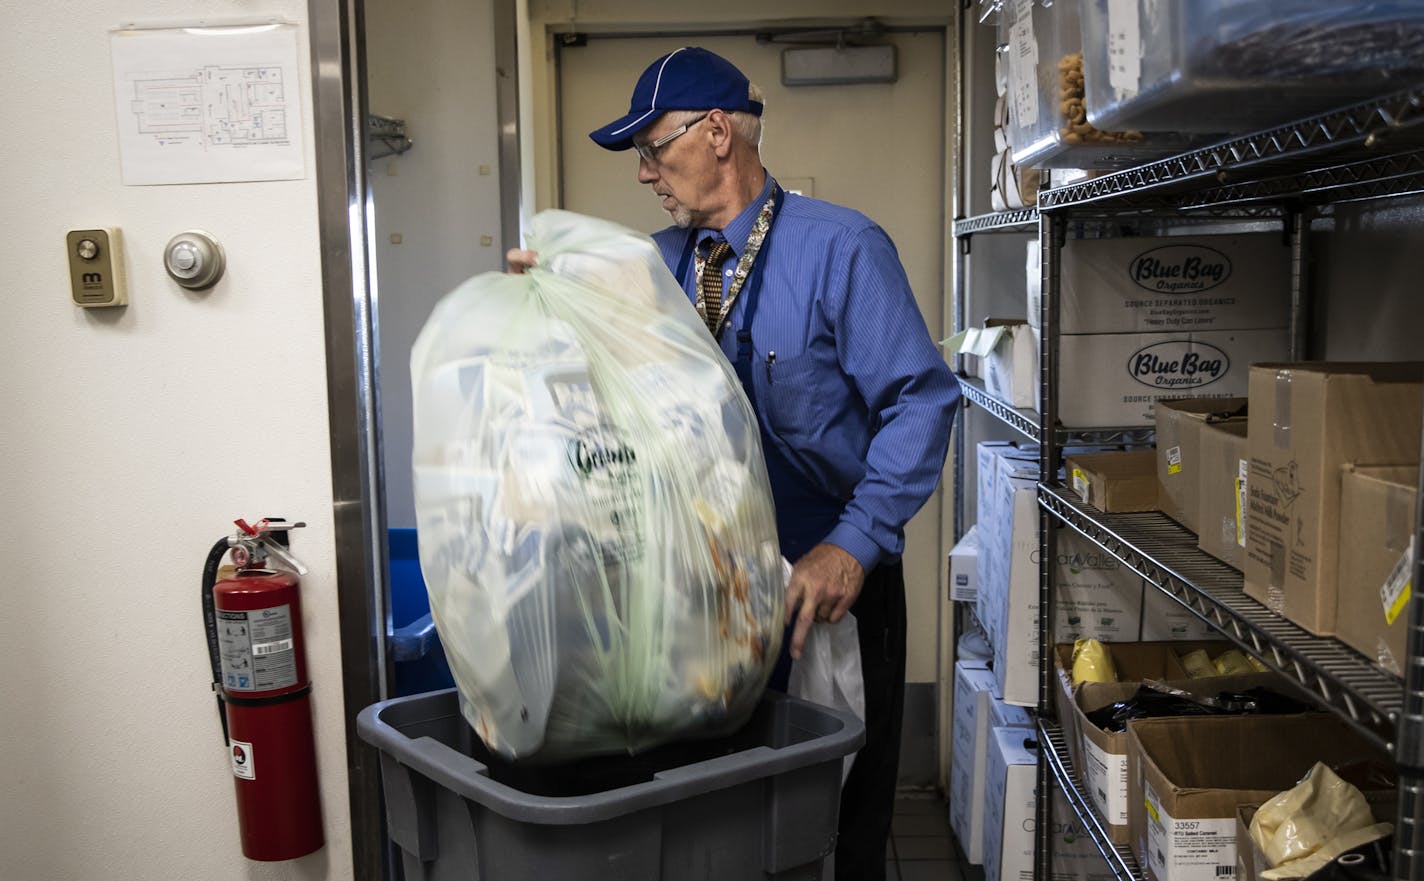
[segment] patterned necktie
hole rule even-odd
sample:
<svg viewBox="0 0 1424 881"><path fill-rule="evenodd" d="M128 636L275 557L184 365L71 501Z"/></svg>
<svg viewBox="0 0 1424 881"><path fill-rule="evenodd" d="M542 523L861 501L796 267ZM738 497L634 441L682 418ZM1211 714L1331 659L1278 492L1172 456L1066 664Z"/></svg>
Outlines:
<svg viewBox="0 0 1424 881"><path fill-rule="evenodd" d="M704 264L700 282L700 290L704 307L704 319L715 340L718 334L718 327L720 323L723 299L723 276L721 270L721 265L731 253L731 246L724 239L713 244Z"/></svg>

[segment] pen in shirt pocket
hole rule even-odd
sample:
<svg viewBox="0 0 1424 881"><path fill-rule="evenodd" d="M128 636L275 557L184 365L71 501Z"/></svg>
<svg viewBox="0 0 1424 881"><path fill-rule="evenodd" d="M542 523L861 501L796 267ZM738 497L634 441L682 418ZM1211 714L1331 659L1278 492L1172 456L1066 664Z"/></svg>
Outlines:
<svg viewBox="0 0 1424 881"><path fill-rule="evenodd" d="M774 350L770 350L767 355L765 363L766 377L768 384L773 383L772 374L772 369L775 363L776 358L776 354Z"/></svg>

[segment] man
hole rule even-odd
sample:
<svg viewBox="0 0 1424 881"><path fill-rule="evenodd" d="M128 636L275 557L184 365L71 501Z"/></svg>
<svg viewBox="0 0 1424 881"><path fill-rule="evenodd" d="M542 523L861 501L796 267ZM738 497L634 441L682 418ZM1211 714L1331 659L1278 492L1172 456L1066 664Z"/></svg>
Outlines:
<svg viewBox="0 0 1424 881"><path fill-rule="evenodd" d="M905 666L905 596L901 564L904 525L929 497L939 478L960 393L956 382L928 333L893 245L881 229L856 211L784 192L762 165L759 154L763 101L760 91L730 62L702 48L681 48L654 61L636 82L628 114L590 134L606 150L637 150L637 180L650 186L675 223L653 238L735 369L759 417L783 554L794 563L786 600L791 658L799 657L813 621L837 622L849 611L857 618L865 683L867 737L843 789L835 864L837 879L883 879L897 775ZM514 267L532 265L535 255L513 250L508 257ZM789 665L782 665L772 686L784 688Z"/></svg>

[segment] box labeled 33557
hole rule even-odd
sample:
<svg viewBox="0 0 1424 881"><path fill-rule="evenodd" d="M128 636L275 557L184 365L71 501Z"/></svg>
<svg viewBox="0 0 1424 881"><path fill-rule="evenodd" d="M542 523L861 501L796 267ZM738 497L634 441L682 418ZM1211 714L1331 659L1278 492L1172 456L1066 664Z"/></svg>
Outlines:
<svg viewBox="0 0 1424 881"><path fill-rule="evenodd" d="M1261 803L1294 786L1318 760L1332 765L1366 759L1375 754L1370 744L1334 716L1321 713L1291 715L1206 716L1134 720L1128 727L1128 812L1132 847L1150 881L1213 881L1234 876L1236 861L1236 809L1239 804Z"/></svg>

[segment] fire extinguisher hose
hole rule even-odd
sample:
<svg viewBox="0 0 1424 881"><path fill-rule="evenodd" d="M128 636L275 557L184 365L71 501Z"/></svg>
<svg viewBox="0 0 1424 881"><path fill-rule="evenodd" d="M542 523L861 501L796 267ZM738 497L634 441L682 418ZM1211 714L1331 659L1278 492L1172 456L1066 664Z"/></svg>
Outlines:
<svg viewBox="0 0 1424 881"><path fill-rule="evenodd" d="M214 544L207 557L201 578L201 598L213 679L212 684L225 743L230 743L226 714L221 693L221 667L217 619L213 592L219 567L230 546L229 539L225 537Z"/></svg>

